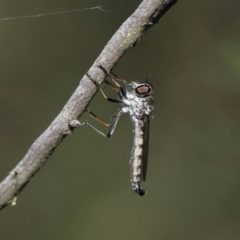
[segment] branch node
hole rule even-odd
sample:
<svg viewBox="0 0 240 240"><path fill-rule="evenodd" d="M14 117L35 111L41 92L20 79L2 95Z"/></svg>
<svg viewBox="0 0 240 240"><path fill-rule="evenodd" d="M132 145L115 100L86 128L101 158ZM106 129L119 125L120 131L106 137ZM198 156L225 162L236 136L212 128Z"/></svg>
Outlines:
<svg viewBox="0 0 240 240"><path fill-rule="evenodd" d="M14 196L10 201L11 206L15 206L17 203L17 196Z"/></svg>
<svg viewBox="0 0 240 240"><path fill-rule="evenodd" d="M19 172L15 170L11 170L13 171L9 172L9 175L14 179L18 176Z"/></svg>
<svg viewBox="0 0 240 240"><path fill-rule="evenodd" d="M77 128L81 126L86 124L84 123L80 123L80 121L78 120L71 120L69 123L69 127L72 132L75 128Z"/></svg>

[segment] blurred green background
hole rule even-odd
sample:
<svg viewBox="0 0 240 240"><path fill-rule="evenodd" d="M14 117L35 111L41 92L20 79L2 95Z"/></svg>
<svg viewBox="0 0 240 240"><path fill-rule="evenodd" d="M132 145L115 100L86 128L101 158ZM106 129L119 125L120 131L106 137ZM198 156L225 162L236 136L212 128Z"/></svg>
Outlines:
<svg viewBox="0 0 240 240"><path fill-rule="evenodd" d="M151 121L149 163L147 181L143 186L149 191L146 196L140 197L131 190L128 164L133 140L132 127L128 115L122 117L112 139L106 139L85 127L78 129L60 145L49 160L19 196L16 206L5 208L0 214L0 240L96 239L181 240L240 240L240 42L240 2L236 0L222 1L204 1L179 0L177 4L163 17L157 25L150 29L138 44L126 54L113 71L126 79L144 81L151 72L151 82L154 86L155 110L154 117ZM1 181L24 155L32 143L51 122L67 101L81 78L92 64L110 38L122 23L135 9L141 1L116 1L104 0L86 1L60 0L30 1L2 0L0 7L0 18L31 15L89 7L101 6L109 12L93 10L34 18L27 18L11 20L0 20L0 159L0 175ZM89 108L104 119L109 120L120 106L106 102L99 93L91 104ZM86 116L82 119L87 119L105 132L108 130ZM110 90L108 95L115 97L116 93Z"/></svg>

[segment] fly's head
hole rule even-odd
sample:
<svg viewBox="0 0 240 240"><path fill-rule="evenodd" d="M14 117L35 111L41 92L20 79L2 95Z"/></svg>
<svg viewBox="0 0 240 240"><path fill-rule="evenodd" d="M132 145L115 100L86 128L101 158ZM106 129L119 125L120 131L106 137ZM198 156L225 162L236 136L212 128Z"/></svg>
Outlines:
<svg viewBox="0 0 240 240"><path fill-rule="evenodd" d="M125 89L127 98L145 98L149 96L150 96L153 91L153 88L151 84L147 82L143 83L131 82L130 83L125 85Z"/></svg>
<svg viewBox="0 0 240 240"><path fill-rule="evenodd" d="M128 110L129 108L134 114L137 118L138 118L144 115L150 115L154 109L154 101L151 95L153 91L153 88L151 84L150 84L147 79L144 83L138 83L134 81L133 81L129 83L125 83L123 87L119 90L119 95L124 104L128 106Z"/></svg>

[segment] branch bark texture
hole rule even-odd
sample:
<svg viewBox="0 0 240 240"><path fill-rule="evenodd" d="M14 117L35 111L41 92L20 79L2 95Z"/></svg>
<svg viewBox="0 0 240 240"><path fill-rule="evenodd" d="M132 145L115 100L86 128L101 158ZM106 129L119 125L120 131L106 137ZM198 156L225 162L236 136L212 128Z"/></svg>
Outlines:
<svg viewBox="0 0 240 240"><path fill-rule="evenodd" d="M94 96L97 90L97 88L85 73L79 85L59 114L50 125L35 141L27 152L25 156L0 184L0 209L2 209L9 204L14 205L18 194L27 184L43 165L51 155L57 146L61 143L63 139L71 133L78 124L73 125L81 115ZM135 11L122 25L113 36L104 48L100 55L89 70L88 75L98 83L100 84L104 81L105 73L97 66L102 66L109 72L117 63L127 50L135 46L145 32L159 20L163 15L177 0L144 0Z"/></svg>

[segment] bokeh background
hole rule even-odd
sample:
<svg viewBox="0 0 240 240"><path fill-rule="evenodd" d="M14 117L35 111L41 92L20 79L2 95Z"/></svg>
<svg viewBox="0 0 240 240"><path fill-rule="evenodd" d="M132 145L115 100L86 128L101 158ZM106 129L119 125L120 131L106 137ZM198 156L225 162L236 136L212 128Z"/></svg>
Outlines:
<svg viewBox="0 0 240 240"><path fill-rule="evenodd" d="M139 43L124 56L114 70L119 75L126 79L143 81L151 73L156 108L151 121L149 163L147 181L144 185L148 192L146 196L140 197L132 192L130 185L129 167L128 163L133 141L132 126L127 115L122 117L112 139L105 139L86 127L77 130L60 145L49 160L19 196L16 206L5 208L0 214L0 240L96 239L181 240L240 240L240 36L240 2L236 0L222 1L204 1L180 0L163 18L159 23L148 31ZM24 155L32 143L51 122L67 101L78 84L80 79L92 64L110 38L122 23L141 2L124 0L119 1L101 0L89 1L57 0L34 0L30 1L2 0L0 6L0 172L1 181ZM90 109L106 120L110 119L119 106L106 102L99 93L90 105ZM5 18L71 10L99 6L108 11L90 10L41 17L3 20ZM87 119L104 132L108 130L84 115L83 120ZM115 92L106 90L111 97L117 96Z"/></svg>

